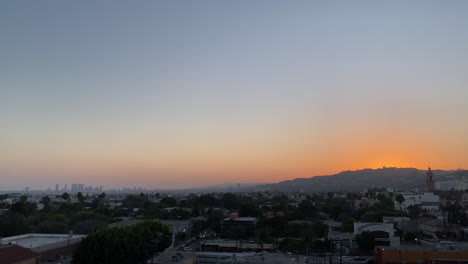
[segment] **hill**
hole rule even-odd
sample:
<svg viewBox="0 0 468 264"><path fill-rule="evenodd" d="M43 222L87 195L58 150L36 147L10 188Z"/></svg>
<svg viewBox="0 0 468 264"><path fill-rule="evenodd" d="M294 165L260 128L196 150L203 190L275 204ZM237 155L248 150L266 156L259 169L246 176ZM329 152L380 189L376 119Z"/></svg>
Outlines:
<svg viewBox="0 0 468 264"><path fill-rule="evenodd" d="M352 171L344 171L333 175L319 176L308 178L299 178L272 184L260 185L256 187L258 189L291 192L297 191L316 192L341 191L361 191L367 188L383 187L390 188L425 188L426 171L413 168L382 168L380 169L367 169ZM468 171L464 170L452 170L448 171L440 170L434 170L434 181L460 179L468 176Z"/></svg>

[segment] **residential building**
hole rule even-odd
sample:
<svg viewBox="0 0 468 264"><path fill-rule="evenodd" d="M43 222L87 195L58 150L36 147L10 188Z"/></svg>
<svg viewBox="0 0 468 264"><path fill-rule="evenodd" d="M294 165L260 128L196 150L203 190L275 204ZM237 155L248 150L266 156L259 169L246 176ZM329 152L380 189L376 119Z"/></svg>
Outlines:
<svg viewBox="0 0 468 264"><path fill-rule="evenodd" d="M464 190L468 189L468 182L467 182L463 180L452 180L450 181L439 181L435 182L435 189L444 191L457 190Z"/></svg>

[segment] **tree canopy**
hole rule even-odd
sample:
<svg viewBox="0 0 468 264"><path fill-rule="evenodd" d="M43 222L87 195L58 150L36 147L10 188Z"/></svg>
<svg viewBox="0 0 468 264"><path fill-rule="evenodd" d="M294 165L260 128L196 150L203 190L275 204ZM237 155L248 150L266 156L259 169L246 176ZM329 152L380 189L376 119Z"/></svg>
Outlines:
<svg viewBox="0 0 468 264"><path fill-rule="evenodd" d="M356 236L356 240L362 250L367 250L369 251L374 249L375 245L375 237L373 233L368 231L364 231Z"/></svg>
<svg viewBox="0 0 468 264"><path fill-rule="evenodd" d="M158 222L152 221L144 221L144 222L131 226L104 229L91 234L83 240L73 254L73 264L107 264L116 263L127 264L142 263L156 253L162 251L171 244L172 236L169 227Z"/></svg>

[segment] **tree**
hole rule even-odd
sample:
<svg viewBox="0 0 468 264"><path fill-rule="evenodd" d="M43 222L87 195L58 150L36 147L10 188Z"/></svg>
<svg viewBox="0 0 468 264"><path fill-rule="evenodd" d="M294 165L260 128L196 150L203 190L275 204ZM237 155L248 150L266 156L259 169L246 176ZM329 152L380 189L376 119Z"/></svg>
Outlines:
<svg viewBox="0 0 468 264"><path fill-rule="evenodd" d="M405 200L404 196L402 194L398 194L395 199L396 199L397 202L401 205Z"/></svg>
<svg viewBox="0 0 468 264"><path fill-rule="evenodd" d="M417 238L416 234L415 234L412 232L405 232L404 236L404 240L407 241L413 241Z"/></svg>
<svg viewBox="0 0 468 264"><path fill-rule="evenodd" d="M198 201L200 205L202 208L215 207L219 206L219 200L215 197L213 195L207 194L205 194L198 197Z"/></svg>
<svg viewBox="0 0 468 264"><path fill-rule="evenodd" d="M312 245L316 237L313 230L311 228L307 228L302 232L300 238L305 250L305 255L308 256L309 254L309 249Z"/></svg>
<svg viewBox="0 0 468 264"><path fill-rule="evenodd" d="M49 205L51 201L50 197L48 196L44 196L43 198L42 196L41 203L43 203L45 205Z"/></svg>
<svg viewBox="0 0 468 264"><path fill-rule="evenodd" d="M37 205L34 203L28 202L26 196L22 196L20 199L20 201L10 206L10 211L14 213L20 214L27 217L28 216L32 215L36 210L37 209Z"/></svg>
<svg viewBox="0 0 468 264"><path fill-rule="evenodd" d="M362 232L356 236L356 240L360 248L363 250L369 251L374 249L375 245L375 237L373 233L368 231L363 231L365 232Z"/></svg>
<svg viewBox="0 0 468 264"><path fill-rule="evenodd" d="M298 210L299 208L299 210L305 218L311 218L317 215L317 208L309 201L302 201L299 205Z"/></svg>
<svg viewBox="0 0 468 264"><path fill-rule="evenodd" d="M73 264L97 264L116 263L127 264L142 263L152 256L157 252L161 252L171 244L172 236L169 227L158 222L150 221L144 221L144 222L131 226L116 228L111 228L100 230L89 235L83 240L73 254Z"/></svg>
<svg viewBox="0 0 468 264"><path fill-rule="evenodd" d="M240 199L234 194L230 193L226 193L222 196L222 200L224 208L231 210L238 209L240 209L239 208L241 204Z"/></svg>
<svg viewBox="0 0 468 264"><path fill-rule="evenodd" d="M262 228L264 229L257 230L256 239L261 245L261 249L262 255L261 253L262 258L262 262L264 260L263 251L264 247L264 243L271 242L273 241L273 239L271 235L271 230L268 228Z"/></svg>
<svg viewBox="0 0 468 264"><path fill-rule="evenodd" d="M261 215L261 212L254 204L250 203L244 203L246 204L242 204L239 210L239 215L243 217L256 217Z"/></svg>
<svg viewBox="0 0 468 264"><path fill-rule="evenodd" d="M82 193L80 192L78 192L76 196L78 200L80 205L80 208L82 211L84 203L85 199Z"/></svg>
<svg viewBox="0 0 468 264"><path fill-rule="evenodd" d="M208 227L218 233L220 233L221 229L221 223L224 218L223 212L219 210L215 209L210 209L208 212L207 223Z"/></svg>
<svg viewBox="0 0 468 264"><path fill-rule="evenodd" d="M381 209L388 210L394 210L394 203L392 199L381 193L378 194L378 199L380 202Z"/></svg>
<svg viewBox="0 0 468 264"><path fill-rule="evenodd" d="M143 208L145 203L146 202L148 201L147 197L143 197L134 195L127 195L125 199L122 202L122 206L128 208L132 209L137 208ZM98 202L97 200L96 202ZM99 197L98 198L99 200Z"/></svg>
<svg viewBox="0 0 468 264"><path fill-rule="evenodd" d="M41 199L41 203L44 205L43 211L47 213L50 212L51 208L50 204L51 200L49 196L45 196Z"/></svg>
<svg viewBox="0 0 468 264"><path fill-rule="evenodd" d="M165 207L176 207L178 203L176 199L172 197L166 197L162 199L161 200L160 202L168 206Z"/></svg>
<svg viewBox="0 0 468 264"><path fill-rule="evenodd" d="M62 199L69 201L70 201L70 195L66 192L62 194Z"/></svg>
<svg viewBox="0 0 468 264"><path fill-rule="evenodd" d="M7 213L9 214L3 215L0 218L0 237L5 237L18 235L28 233L32 230L31 229L30 225L27 220L23 215L19 214L11 213Z"/></svg>
<svg viewBox="0 0 468 264"><path fill-rule="evenodd" d="M419 206L415 205L411 205L409 206L408 207L408 213L411 219L417 219L421 213L421 208Z"/></svg>
<svg viewBox="0 0 468 264"><path fill-rule="evenodd" d="M106 195L104 192L102 193L95 198L93 199L92 206L93 209L102 209L102 206L106 197Z"/></svg>
<svg viewBox="0 0 468 264"><path fill-rule="evenodd" d="M336 220L341 221L351 218L353 215L353 209L347 204L345 199L328 199L324 205L323 204L322 210L326 213L332 218Z"/></svg>
<svg viewBox="0 0 468 264"><path fill-rule="evenodd" d="M89 219L78 222L73 229L73 233L78 234L89 234L98 230L105 228L107 224L107 222L97 219Z"/></svg>
<svg viewBox="0 0 468 264"><path fill-rule="evenodd" d="M66 233L68 232L66 224L62 222L53 221L49 220L47 220L40 223L39 223L38 227L38 231L39 233L54 234L61 234Z"/></svg>
<svg viewBox="0 0 468 264"><path fill-rule="evenodd" d="M237 239L235 240L242 239L247 239L248 237L247 231L245 226L241 225L237 225L237 226L232 227L225 231L224 234L225 237L231 239Z"/></svg>

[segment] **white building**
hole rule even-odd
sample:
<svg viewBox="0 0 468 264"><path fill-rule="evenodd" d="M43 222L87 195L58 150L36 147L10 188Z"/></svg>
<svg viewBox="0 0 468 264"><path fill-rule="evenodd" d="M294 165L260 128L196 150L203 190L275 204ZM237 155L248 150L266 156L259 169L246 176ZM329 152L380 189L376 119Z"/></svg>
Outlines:
<svg viewBox="0 0 468 264"><path fill-rule="evenodd" d="M439 209L440 197L430 192L425 192L427 193L420 193L416 194L408 193L401 193L403 196L405 200L401 205L396 201L394 202L395 208L395 209L403 211L407 211L407 208L412 205L420 206L423 210L432 211L432 212L440 210Z"/></svg>
<svg viewBox="0 0 468 264"><path fill-rule="evenodd" d="M32 233L10 237L5 237L0 240L0 244L13 244L18 245L25 248L28 248L36 252L41 253L49 251L67 247L78 243L87 236L86 235L66 234L41 234Z"/></svg>
<svg viewBox="0 0 468 264"><path fill-rule="evenodd" d="M437 181L435 184L435 189L439 190L448 191L453 190L451 189L458 190L464 190L468 189L468 184L466 181L460 180L454 180L450 181Z"/></svg>

